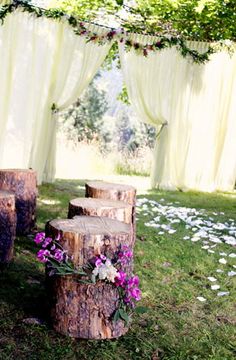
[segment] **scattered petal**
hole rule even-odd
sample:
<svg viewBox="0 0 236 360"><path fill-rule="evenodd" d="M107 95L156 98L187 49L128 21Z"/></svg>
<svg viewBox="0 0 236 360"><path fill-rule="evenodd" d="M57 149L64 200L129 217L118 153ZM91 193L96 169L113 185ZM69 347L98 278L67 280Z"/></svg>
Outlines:
<svg viewBox="0 0 236 360"><path fill-rule="evenodd" d="M229 277L232 277L236 275L236 272L234 271L229 271L228 274Z"/></svg>
<svg viewBox="0 0 236 360"><path fill-rule="evenodd" d="M220 260L219 258L219 263L224 264L228 263L227 262L227 260L223 258L221 258Z"/></svg>
<svg viewBox="0 0 236 360"><path fill-rule="evenodd" d="M217 290L220 289L220 285L211 285L211 289L213 290Z"/></svg>
<svg viewBox="0 0 236 360"><path fill-rule="evenodd" d="M212 282L218 281L217 280L217 279L213 277L207 277L208 280Z"/></svg>
<svg viewBox="0 0 236 360"><path fill-rule="evenodd" d="M207 300L203 297L200 296L196 298L201 302L205 302Z"/></svg>
<svg viewBox="0 0 236 360"><path fill-rule="evenodd" d="M225 292L221 291L223 292L219 292L218 291L217 296L226 296L230 294L229 292Z"/></svg>

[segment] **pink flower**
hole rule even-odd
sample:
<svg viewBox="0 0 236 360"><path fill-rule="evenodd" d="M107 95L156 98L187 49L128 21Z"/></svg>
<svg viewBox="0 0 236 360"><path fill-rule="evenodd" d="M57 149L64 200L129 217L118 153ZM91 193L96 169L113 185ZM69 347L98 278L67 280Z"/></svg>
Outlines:
<svg viewBox="0 0 236 360"><path fill-rule="evenodd" d="M34 239L34 242L37 244L39 244L43 242L45 237L45 233L43 232L39 233L37 233Z"/></svg>
<svg viewBox="0 0 236 360"><path fill-rule="evenodd" d="M61 239L61 235L60 232L59 232L56 237L55 240L55 241L59 241Z"/></svg>
<svg viewBox="0 0 236 360"><path fill-rule="evenodd" d="M128 280L128 287L139 286L139 277L136 275L132 277Z"/></svg>
<svg viewBox="0 0 236 360"><path fill-rule="evenodd" d="M45 263L48 261L48 257L52 255L51 254L48 250L44 250L43 249L39 250L37 254L37 258L40 262Z"/></svg>
<svg viewBox="0 0 236 360"><path fill-rule="evenodd" d="M133 298L135 301L139 301L141 298L141 292L139 288L131 288L133 289L129 289L128 292L129 297Z"/></svg>
<svg viewBox="0 0 236 360"><path fill-rule="evenodd" d="M52 242L52 238L48 237L46 239L45 237L44 243L43 241L42 247L45 248Z"/></svg>
<svg viewBox="0 0 236 360"><path fill-rule="evenodd" d="M102 265L102 260L99 258L97 258L95 262L95 266L98 267Z"/></svg>
<svg viewBox="0 0 236 360"><path fill-rule="evenodd" d="M63 261L64 253L62 250L58 249L56 249L54 254L53 257L56 261L61 262Z"/></svg>
<svg viewBox="0 0 236 360"><path fill-rule="evenodd" d="M105 255L101 254L100 257L101 260L105 261L107 259Z"/></svg>
<svg viewBox="0 0 236 360"><path fill-rule="evenodd" d="M126 283L126 279L127 275L126 273L120 270L118 273L118 274L115 279L115 286L119 287L118 286L124 287Z"/></svg>

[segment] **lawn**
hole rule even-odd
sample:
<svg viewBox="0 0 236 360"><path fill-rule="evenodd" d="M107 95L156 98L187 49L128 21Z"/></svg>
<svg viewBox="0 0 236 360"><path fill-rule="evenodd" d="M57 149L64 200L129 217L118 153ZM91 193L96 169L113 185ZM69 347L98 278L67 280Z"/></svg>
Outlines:
<svg viewBox="0 0 236 360"><path fill-rule="evenodd" d="M75 340L59 335L52 330L47 315L47 300L44 289L44 267L35 260L36 247L30 236L17 239L15 245L15 260L9 267L0 273L0 360L20 359L39 360L93 360L124 360L142 359L195 360L213 359L218 360L232 360L236 358L236 289L235 284L236 248L232 241L236 236L236 195L224 194L207 194L155 191L138 196L137 240L135 250L135 272L140 276L143 295L141 304L149 309L146 313L135 315L129 333L120 339L107 341L95 341ZM46 221L59 217L64 219L67 215L68 200L84 195L84 181L73 181L59 180L54 184L40 186L37 217L39 230L43 229ZM31 323L33 318L39 319L37 324Z"/></svg>

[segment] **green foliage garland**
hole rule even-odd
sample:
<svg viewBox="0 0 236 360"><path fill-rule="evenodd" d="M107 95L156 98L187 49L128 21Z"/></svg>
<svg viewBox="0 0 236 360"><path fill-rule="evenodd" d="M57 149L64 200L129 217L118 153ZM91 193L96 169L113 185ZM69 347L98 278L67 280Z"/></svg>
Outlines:
<svg viewBox="0 0 236 360"><path fill-rule="evenodd" d="M73 29L76 35L85 36L88 42L92 41L100 45L110 42L115 40L122 43L124 42L126 51L133 49L138 53L147 57L149 53L171 47L176 46L176 47L184 58L189 57L196 63L200 64L209 61L210 55L225 48L228 49L230 54L235 50L234 42L222 41L214 45L209 45L208 50L204 53L199 53L198 51L190 49L187 45L186 41L180 36L158 36L159 40L151 44L145 44L145 45L132 41L129 37L129 33L122 29L117 30L110 28L108 32L102 36L87 29L86 23L80 21L72 15L68 15L59 9L43 9L32 4L25 0L13 0L12 3L0 7L0 20L3 25L6 16L19 8L24 12L27 12L32 14L38 18L43 16L54 20L67 21L68 23Z"/></svg>

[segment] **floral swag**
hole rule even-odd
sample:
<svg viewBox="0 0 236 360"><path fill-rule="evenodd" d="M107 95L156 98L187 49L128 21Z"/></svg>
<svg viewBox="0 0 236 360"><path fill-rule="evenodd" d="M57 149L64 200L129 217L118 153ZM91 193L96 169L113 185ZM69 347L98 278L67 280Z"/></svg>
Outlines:
<svg viewBox="0 0 236 360"><path fill-rule="evenodd" d="M119 303L118 308L113 315L114 322L121 319L128 323L130 316L134 310L137 312L144 312L144 308L140 307L135 309L137 303L141 298L141 292L139 288L139 279L137 275L130 275L130 270L133 259L133 252L125 245L121 246L112 259L102 254L93 258L85 265L81 267L77 267L73 264L73 260L61 246L59 243L60 235L59 235L54 239L45 236L44 232L36 234L34 242L42 247L37 253L37 259L46 265L47 273L50 276L60 276L77 275L79 282L90 284L95 284L99 281L103 281L111 284L118 290L119 296Z"/></svg>
<svg viewBox="0 0 236 360"><path fill-rule="evenodd" d="M199 64L204 63L210 60L210 55L223 50L227 50L230 56L236 49L234 42L229 40L221 41L213 44L209 44L208 50L204 53L200 53L197 51L189 48L185 39L180 36L161 36L157 35L158 39L150 44L142 44L130 39L130 34L123 29L111 29L104 35L99 35L87 29L86 23L80 21L74 16L65 14L65 13L58 9L43 9L31 4L26 0L13 0L12 3L0 7L0 21L3 25L6 16L19 8L24 12L28 12L38 18L43 16L58 21L67 21L76 35L86 37L87 42L91 41L100 45L104 44L108 42L115 41L125 44L125 50L129 52L132 48L137 53L146 57L151 53L167 48L176 47L176 48L184 58L189 57L193 60L192 61Z"/></svg>

